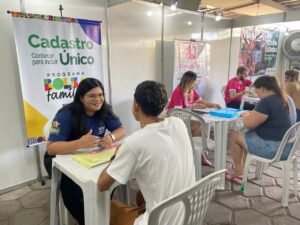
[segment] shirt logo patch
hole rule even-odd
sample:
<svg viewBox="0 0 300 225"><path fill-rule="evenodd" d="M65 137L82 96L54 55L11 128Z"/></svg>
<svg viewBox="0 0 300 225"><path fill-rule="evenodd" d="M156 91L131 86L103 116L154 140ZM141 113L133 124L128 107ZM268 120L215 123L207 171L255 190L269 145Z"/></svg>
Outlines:
<svg viewBox="0 0 300 225"><path fill-rule="evenodd" d="M52 124L52 126L49 131L50 134L57 134L55 135L59 134L60 130L60 123L57 121L53 121Z"/></svg>
<svg viewBox="0 0 300 225"><path fill-rule="evenodd" d="M102 135L100 134L103 134L105 131L105 126L103 122L102 121L99 123L98 134Z"/></svg>
<svg viewBox="0 0 300 225"><path fill-rule="evenodd" d="M105 126L100 126L98 130L98 134L103 134L105 131Z"/></svg>
<svg viewBox="0 0 300 225"><path fill-rule="evenodd" d="M57 121L53 121L52 124L52 128L59 128L60 123Z"/></svg>

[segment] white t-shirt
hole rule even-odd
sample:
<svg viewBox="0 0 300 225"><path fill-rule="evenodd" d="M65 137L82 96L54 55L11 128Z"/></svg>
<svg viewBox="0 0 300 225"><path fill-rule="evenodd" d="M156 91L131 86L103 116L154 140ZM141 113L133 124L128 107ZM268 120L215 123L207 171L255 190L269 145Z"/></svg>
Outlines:
<svg viewBox="0 0 300 225"><path fill-rule="evenodd" d="M159 123L148 124L143 128L135 132L124 140L121 147L117 153L116 157L107 170L108 175L124 185L129 179L136 179L146 202L146 212L135 220L134 225L147 225L149 212L159 203L171 196L181 191L195 183L195 170L192 149L186 126L180 118L170 117ZM164 212L160 225L171 224L176 224L183 219L183 206L180 204Z"/></svg>

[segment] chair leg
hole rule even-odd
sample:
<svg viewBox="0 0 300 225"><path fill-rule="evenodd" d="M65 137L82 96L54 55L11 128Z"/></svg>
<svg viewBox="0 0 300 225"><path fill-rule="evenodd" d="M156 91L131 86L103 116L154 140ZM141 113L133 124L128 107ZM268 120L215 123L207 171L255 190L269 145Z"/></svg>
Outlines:
<svg viewBox="0 0 300 225"><path fill-rule="evenodd" d="M243 174L243 177L240 189L241 192L244 193L246 188L246 185L248 174L250 167L251 160L252 160L250 155L248 154L245 162Z"/></svg>
<svg viewBox="0 0 300 225"><path fill-rule="evenodd" d="M283 176L283 185L282 200L281 204L283 207L287 207L288 205L289 195L290 179L290 175L291 163L288 161L284 162L282 162Z"/></svg>
<svg viewBox="0 0 300 225"><path fill-rule="evenodd" d="M259 161L256 161L256 165L255 176L256 179L260 179L262 178L262 174L264 167L264 163Z"/></svg>
<svg viewBox="0 0 300 225"><path fill-rule="evenodd" d="M297 188L298 180L297 165L297 159L295 156L292 162L293 164L293 191L295 196L297 196L298 192Z"/></svg>
<svg viewBox="0 0 300 225"><path fill-rule="evenodd" d="M243 98L240 105L240 109L243 110L245 102L245 100Z"/></svg>

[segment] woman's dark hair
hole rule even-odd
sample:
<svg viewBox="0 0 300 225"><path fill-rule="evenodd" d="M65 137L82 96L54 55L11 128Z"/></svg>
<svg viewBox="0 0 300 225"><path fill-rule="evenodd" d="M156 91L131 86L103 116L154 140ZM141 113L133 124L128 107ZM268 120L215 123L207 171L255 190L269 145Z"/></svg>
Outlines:
<svg viewBox="0 0 300 225"><path fill-rule="evenodd" d="M285 72L285 75L291 78L291 81L296 82L294 81L299 82L299 71L298 71L294 69L290 70L289 70Z"/></svg>
<svg viewBox="0 0 300 225"><path fill-rule="evenodd" d="M287 109L289 112L288 98L284 91L280 88L280 86L279 82L277 78L273 76L266 75L260 77L255 80L254 84L253 84L255 88L264 88L272 91L281 98L285 109Z"/></svg>
<svg viewBox="0 0 300 225"><path fill-rule="evenodd" d="M145 81L141 83L136 87L136 88L134 96L135 101L139 104L141 108L144 113L145 114L149 116L158 116L164 109L168 101L167 94L165 87L162 83L154 81Z"/></svg>
<svg viewBox="0 0 300 225"><path fill-rule="evenodd" d="M92 89L98 87L102 90L104 96L104 93L105 95L103 84L98 80L94 78L87 78L83 80L82 80L79 85L75 94L73 102L67 105L58 111L59 112L68 109L71 111L72 117L72 123L71 140L75 140L79 138L88 132L87 127L83 118L84 118L84 106L80 98L83 97L88 92ZM110 106L106 103L105 98L104 101L102 105L100 110L95 113L95 116L101 121L103 121L105 117L109 115L115 118L118 118L112 111Z"/></svg>
<svg viewBox="0 0 300 225"><path fill-rule="evenodd" d="M179 84L179 85L183 91L184 92L186 91L186 87L191 83L195 81L197 78L197 74L191 71L186 71L183 75Z"/></svg>

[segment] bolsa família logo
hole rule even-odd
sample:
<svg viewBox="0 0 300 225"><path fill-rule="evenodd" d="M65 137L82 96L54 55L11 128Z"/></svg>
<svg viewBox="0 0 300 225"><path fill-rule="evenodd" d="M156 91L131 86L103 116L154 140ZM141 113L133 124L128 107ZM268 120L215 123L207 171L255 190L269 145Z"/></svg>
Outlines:
<svg viewBox="0 0 300 225"><path fill-rule="evenodd" d="M52 100L58 99L73 98L75 94L75 91L83 77L83 76L79 77L72 77L66 78L68 77L49 79L51 78L44 79L44 89L47 93L47 101L49 102ZM83 75L85 74L80 74Z"/></svg>
<svg viewBox="0 0 300 225"><path fill-rule="evenodd" d="M59 53L59 60L62 65L80 65L93 64L95 59L91 56L86 56L79 53L79 52L74 55L71 55L67 50L77 49L78 50L86 50L93 49L93 42L88 40L81 40L77 37L74 39L70 40L62 39L57 35L55 37L51 38L40 37L39 35L35 34L30 34L28 37L28 41L29 45L35 49L41 48L42 49L63 49L63 51ZM40 62L38 61L33 62L36 64L46 64L41 59Z"/></svg>

